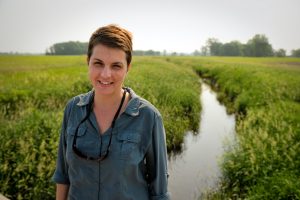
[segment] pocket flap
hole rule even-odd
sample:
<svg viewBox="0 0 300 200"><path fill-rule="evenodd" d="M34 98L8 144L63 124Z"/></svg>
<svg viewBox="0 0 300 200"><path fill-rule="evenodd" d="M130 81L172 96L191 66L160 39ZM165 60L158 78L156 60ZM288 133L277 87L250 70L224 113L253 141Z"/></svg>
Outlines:
<svg viewBox="0 0 300 200"><path fill-rule="evenodd" d="M141 139L141 135L137 133L129 132L123 132L118 134L118 139L121 140L130 142L139 143Z"/></svg>

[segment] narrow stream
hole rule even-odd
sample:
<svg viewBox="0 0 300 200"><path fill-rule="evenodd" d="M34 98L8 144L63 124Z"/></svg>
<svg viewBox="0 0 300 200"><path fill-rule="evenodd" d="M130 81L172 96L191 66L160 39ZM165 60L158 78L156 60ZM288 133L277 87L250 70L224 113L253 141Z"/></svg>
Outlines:
<svg viewBox="0 0 300 200"><path fill-rule="evenodd" d="M224 106L219 103L216 97L216 93L212 91L208 85L202 82L202 90L200 98L202 106L202 111L200 121L200 127L197 135L191 132L187 132L181 153L171 153L169 156L169 192L170 190L172 200L185 200L196 199L208 189L216 186L221 175L220 169L218 165L219 158L223 155L224 151L223 147L225 139L232 140L235 132L235 119L234 115L228 115Z"/></svg>

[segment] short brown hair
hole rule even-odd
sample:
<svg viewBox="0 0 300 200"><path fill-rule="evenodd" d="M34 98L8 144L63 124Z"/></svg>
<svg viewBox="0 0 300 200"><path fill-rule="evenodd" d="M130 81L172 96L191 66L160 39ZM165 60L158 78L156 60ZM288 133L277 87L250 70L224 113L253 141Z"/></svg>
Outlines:
<svg viewBox="0 0 300 200"><path fill-rule="evenodd" d="M131 62L132 58L132 34L128 31L118 26L118 25L111 24L106 26L98 28L91 36L89 42L88 46L87 59L89 61L93 51L94 46L98 44L102 44L112 48L117 48L123 50L126 54L126 58L128 66Z"/></svg>

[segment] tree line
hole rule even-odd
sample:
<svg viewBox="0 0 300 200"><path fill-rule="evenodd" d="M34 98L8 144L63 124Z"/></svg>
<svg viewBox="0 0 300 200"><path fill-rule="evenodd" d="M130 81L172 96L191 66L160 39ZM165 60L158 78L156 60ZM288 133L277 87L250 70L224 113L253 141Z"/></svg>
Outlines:
<svg viewBox="0 0 300 200"><path fill-rule="evenodd" d="M201 55L222 56L237 56L260 57L269 57L273 56L280 57L285 57L286 55L286 50L282 49L275 50L269 42L268 38L265 35L261 34L256 34L254 37L249 40L246 44L242 44L242 43L236 40L226 43L221 43L218 39L214 38L209 38L206 43L206 45L202 47L200 52L197 52ZM292 56L299 57L300 57L300 49L296 50L292 50Z"/></svg>
<svg viewBox="0 0 300 200"><path fill-rule="evenodd" d="M236 56L259 57L270 57L274 56L279 57L286 57L286 50L282 49L275 50L269 42L268 38L262 34L256 34L253 38L249 39L247 43L244 44L236 40L226 43L221 43L218 39L214 38L210 38L206 41L206 45L202 46L200 50L195 50L192 55L197 56ZM88 42L70 41L69 42L65 42L53 44L51 47L47 48L45 54L48 55L77 55L86 54L88 47ZM191 55L191 54L179 53L176 52L168 53L164 50L163 52L151 50L134 50L132 55L142 56L146 55L151 56L161 56L170 55L174 56L179 55ZM300 48L298 49L292 50L291 55L293 57L300 57Z"/></svg>
<svg viewBox="0 0 300 200"><path fill-rule="evenodd" d="M56 43L50 47L46 49L45 55L79 55L86 54L87 52L88 47L88 43L86 42L73 41L69 41L69 42ZM142 56L148 55L149 56L158 56L162 54L158 51L150 50L143 51L145 50L134 50L133 53L133 55Z"/></svg>
<svg viewBox="0 0 300 200"><path fill-rule="evenodd" d="M77 55L86 54L87 52L88 47L88 43L86 42L73 41L69 41L69 42L56 43L47 49L46 50L46 55Z"/></svg>

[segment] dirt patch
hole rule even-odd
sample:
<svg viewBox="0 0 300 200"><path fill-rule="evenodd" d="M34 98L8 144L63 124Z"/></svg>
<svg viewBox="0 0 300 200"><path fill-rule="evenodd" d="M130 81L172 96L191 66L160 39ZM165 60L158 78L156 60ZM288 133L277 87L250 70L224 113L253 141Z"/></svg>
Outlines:
<svg viewBox="0 0 300 200"><path fill-rule="evenodd" d="M284 65L293 66L300 67L300 62L280 62L277 64Z"/></svg>

